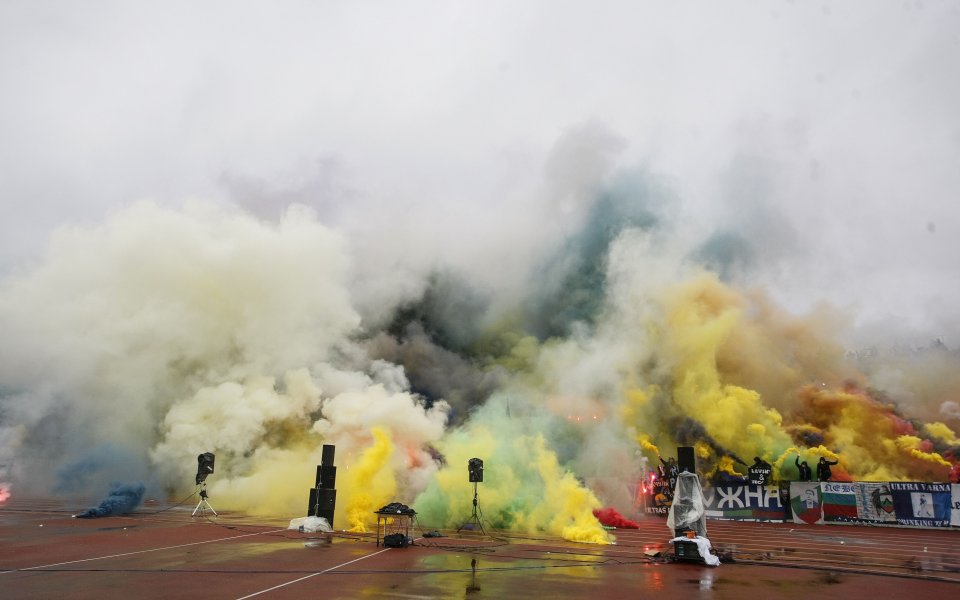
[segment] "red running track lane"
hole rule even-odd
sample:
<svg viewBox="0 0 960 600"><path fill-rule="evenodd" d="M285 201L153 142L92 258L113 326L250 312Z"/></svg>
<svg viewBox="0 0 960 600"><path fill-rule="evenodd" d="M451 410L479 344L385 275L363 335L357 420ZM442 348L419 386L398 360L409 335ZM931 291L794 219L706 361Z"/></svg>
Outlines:
<svg viewBox="0 0 960 600"><path fill-rule="evenodd" d="M553 537L494 532L489 537L471 534L419 539L414 547L400 549L377 548L373 535L303 534L286 529L287 519L260 519L230 512L215 519L192 518L192 506L149 504L129 516L79 520L69 516L86 507L55 500L11 500L0 506L0 598L112 599L195 598L199 600L237 599L340 598L575 598L634 599L652 591L660 598L830 598L960 597L960 531L708 521L709 536L717 550L731 561L718 567L668 562L670 535L662 518L642 518L640 530L616 530L617 545L603 546L570 543Z"/></svg>

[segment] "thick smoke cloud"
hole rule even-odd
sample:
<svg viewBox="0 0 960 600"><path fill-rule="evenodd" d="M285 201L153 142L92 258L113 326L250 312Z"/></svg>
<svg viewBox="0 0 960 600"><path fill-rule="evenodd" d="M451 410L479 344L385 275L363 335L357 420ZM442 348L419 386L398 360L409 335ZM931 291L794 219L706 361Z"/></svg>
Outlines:
<svg viewBox="0 0 960 600"><path fill-rule="evenodd" d="M6 282L0 311L7 342L2 349L2 375L7 395L5 426L22 430L20 444L34 482L42 481L51 454L84 458L104 440L126 449L127 456L139 458L144 469L149 465L144 441L164 436L182 457L194 457L210 443L225 441L231 450L245 451L248 440L267 435L271 426L290 418L304 418L319 407L319 393L294 374L287 375L281 401L273 378L321 360L358 322L343 282L347 265L338 236L315 223L308 215L292 211L282 224L270 229L241 214L206 208L184 213L142 203L118 214L100 228L64 230L52 244L42 267ZM152 460L162 472L177 468L161 447ZM211 431L225 425L223 438L213 439Z"/></svg>
<svg viewBox="0 0 960 600"><path fill-rule="evenodd" d="M372 509L397 500L414 506L425 522L455 525L469 513L472 493L464 472L468 458L484 458L483 513L498 526L608 543L592 512L609 505L630 516L633 482L679 445L694 444L704 474L720 477L744 470L736 458L763 457L784 477L793 477L793 456L839 458L838 478L945 480L958 460L957 248L960 135L958 72L960 12L950 3L861 2L819 5L794 2L540 4L338 6L307 3L75 7L8 1L0 11L0 144L3 219L0 234L0 493L95 494L110 480L145 480L150 493L176 497L192 488L196 454L215 451L218 471L207 482L217 507L300 515L322 444L338 446L338 528L367 529Z"/></svg>
<svg viewBox="0 0 960 600"><path fill-rule="evenodd" d="M110 486L108 496L97 507L91 508L76 515L77 518L97 518L109 516L122 515L132 512L141 502L146 490L144 483L115 483Z"/></svg>

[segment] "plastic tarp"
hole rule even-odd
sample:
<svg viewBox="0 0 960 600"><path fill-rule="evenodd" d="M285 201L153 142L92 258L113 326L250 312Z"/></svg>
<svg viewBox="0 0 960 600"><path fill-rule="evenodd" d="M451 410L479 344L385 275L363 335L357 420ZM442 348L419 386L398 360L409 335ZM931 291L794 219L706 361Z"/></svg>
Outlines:
<svg viewBox="0 0 960 600"><path fill-rule="evenodd" d="M325 518L313 516L297 518L291 520L288 529L298 530L306 533L327 532L332 532L332 528Z"/></svg>
<svg viewBox="0 0 960 600"><path fill-rule="evenodd" d="M692 530L700 537L707 538L705 510L706 503L699 479L696 474L684 471L679 474L674 490L673 501L668 513L667 526L674 534L679 530Z"/></svg>

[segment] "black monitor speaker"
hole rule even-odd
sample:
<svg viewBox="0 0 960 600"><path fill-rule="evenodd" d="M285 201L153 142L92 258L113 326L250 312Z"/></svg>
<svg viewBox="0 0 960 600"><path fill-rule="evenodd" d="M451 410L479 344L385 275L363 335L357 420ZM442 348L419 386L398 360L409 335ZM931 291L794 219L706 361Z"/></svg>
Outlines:
<svg viewBox="0 0 960 600"><path fill-rule="evenodd" d="M678 448L678 468L679 472L687 471L696 474L696 467L694 449L693 447L683 446Z"/></svg>
<svg viewBox="0 0 960 600"><path fill-rule="evenodd" d="M336 499L336 490L328 489L313 488L310 491L308 511L308 516L316 516L325 518L332 527L335 509Z"/></svg>
<svg viewBox="0 0 960 600"><path fill-rule="evenodd" d="M322 447L322 452L321 465L328 466L334 466L335 449L335 445L324 444Z"/></svg>
<svg viewBox="0 0 960 600"><path fill-rule="evenodd" d="M468 466L469 482L474 483L483 482L483 461L478 458L471 458L468 462Z"/></svg>
<svg viewBox="0 0 960 600"><path fill-rule="evenodd" d="M317 467L316 481L315 486L320 488L329 489L336 489L336 472L337 468L335 466L321 465Z"/></svg>
<svg viewBox="0 0 960 600"><path fill-rule="evenodd" d="M199 485L204 482L207 476L214 473L215 457L214 453L207 452L199 455L198 458L198 468L196 476L196 484Z"/></svg>

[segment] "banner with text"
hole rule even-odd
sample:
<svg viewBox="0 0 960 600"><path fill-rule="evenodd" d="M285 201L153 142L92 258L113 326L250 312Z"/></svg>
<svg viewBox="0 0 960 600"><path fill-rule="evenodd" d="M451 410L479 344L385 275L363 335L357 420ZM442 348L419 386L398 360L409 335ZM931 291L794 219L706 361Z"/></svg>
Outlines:
<svg viewBox="0 0 960 600"><path fill-rule="evenodd" d="M858 520L858 510L855 489L857 484L846 482L821 482L823 520L828 523L835 522L854 522Z"/></svg>
<svg viewBox="0 0 960 600"><path fill-rule="evenodd" d="M916 527L960 527L960 484L905 482L783 482L782 490L775 486L755 486L745 481L703 486L707 518L720 519L781 522L790 520L799 524L859 523ZM658 481L642 486L637 499L643 501L642 513L667 515L672 495L665 482Z"/></svg>
<svg viewBox="0 0 960 600"><path fill-rule="evenodd" d="M656 514L666 516L672 503L672 499L673 491L669 488L669 483L667 479L656 479L654 480L639 482L637 493L638 502L637 503L638 507L642 507L642 511L637 510L646 514Z"/></svg>
<svg viewBox="0 0 960 600"><path fill-rule="evenodd" d="M776 521L781 522L785 520L785 513L778 486L757 486L746 483L703 487L706 504L705 515L710 518L763 521Z"/></svg>
<svg viewBox="0 0 960 600"><path fill-rule="evenodd" d="M897 521L901 525L927 527L948 527L951 523L951 484L915 483L891 482L888 486L893 496L893 500Z"/></svg>

